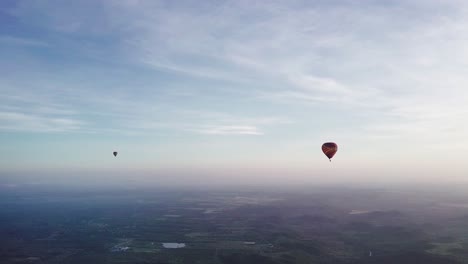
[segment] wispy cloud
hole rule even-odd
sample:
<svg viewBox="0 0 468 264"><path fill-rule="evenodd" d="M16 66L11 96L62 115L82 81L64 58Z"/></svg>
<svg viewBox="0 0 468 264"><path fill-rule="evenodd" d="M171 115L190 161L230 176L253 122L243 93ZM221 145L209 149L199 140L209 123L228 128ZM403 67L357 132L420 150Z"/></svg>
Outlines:
<svg viewBox="0 0 468 264"><path fill-rule="evenodd" d="M449 105L443 102L434 103L432 102L424 102L416 103L411 106L405 104L398 107L394 107L385 114L383 120L369 125L365 128L374 135L411 140L415 142L423 142L431 144L442 141L460 144L468 143L464 135L468 128L468 108L461 105Z"/></svg>
<svg viewBox="0 0 468 264"><path fill-rule="evenodd" d="M10 131L38 132L67 132L79 130L84 124L82 121L66 118L61 118L41 116L21 113L15 112L0 112L0 129Z"/></svg>
<svg viewBox="0 0 468 264"><path fill-rule="evenodd" d="M0 44L4 44L11 45L20 46L39 47L48 47L49 45L48 43L40 40L25 38L16 37L12 36L0 36Z"/></svg>
<svg viewBox="0 0 468 264"><path fill-rule="evenodd" d="M440 22L455 28L464 22L459 15L449 19L442 17L434 17L439 7L435 2L425 6L424 22L414 20L407 10L418 11L418 5L397 4L385 6L377 5L325 5L313 3L303 8L296 8L295 4L267 3L247 4L243 2L228 2L213 9L205 9L203 5L199 7L202 12L191 12L177 6L168 10L157 4L143 1L138 5L132 5L129 14L140 14L137 20L129 20L126 29L139 34L131 34L130 39L124 43L132 51L129 56L158 67L210 79L239 80L249 78L274 88L257 91L261 98L287 98L291 100L305 100L316 103L344 103L376 106L376 101L385 102L385 98L394 96L389 89L402 89L401 85L412 85L402 79L399 83L392 80L382 83L381 79L392 79L407 78L408 71L420 74L421 70L406 62L411 61L429 63L436 61L428 52L423 55L414 48L419 45L429 50L437 49L437 42L431 47L428 40L437 39L439 34L447 35L447 31L438 31ZM117 5L113 11L120 14L122 7ZM400 20L391 19L398 12ZM428 23L426 16L436 20ZM413 43L404 43L407 38ZM386 23L389 19L396 23Z"/></svg>
<svg viewBox="0 0 468 264"><path fill-rule="evenodd" d="M215 135L262 135L273 127L287 125L293 122L283 117L265 117L257 116L251 117L237 116L220 112L191 111L178 109L173 111L171 115L173 120L169 121L165 118L160 118L160 121L147 117L135 118L123 120L122 126L126 128L132 128L142 133L159 131L161 133L168 131L190 132L191 133Z"/></svg>
<svg viewBox="0 0 468 264"><path fill-rule="evenodd" d="M202 134L215 135L263 135L263 131L262 133L257 127L253 126L238 126L234 125L232 126L207 126L197 129L192 130L194 131Z"/></svg>

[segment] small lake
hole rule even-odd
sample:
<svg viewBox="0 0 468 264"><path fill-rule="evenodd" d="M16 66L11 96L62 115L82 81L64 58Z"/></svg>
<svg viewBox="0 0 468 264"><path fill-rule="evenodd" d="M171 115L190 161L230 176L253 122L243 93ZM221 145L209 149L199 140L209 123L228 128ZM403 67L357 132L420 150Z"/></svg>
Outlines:
<svg viewBox="0 0 468 264"><path fill-rule="evenodd" d="M163 247L166 248L173 249L180 248L184 248L186 246L185 243L162 243Z"/></svg>
<svg viewBox="0 0 468 264"><path fill-rule="evenodd" d="M352 211L348 213L351 215L365 214L370 213L370 211L364 210L352 210Z"/></svg>

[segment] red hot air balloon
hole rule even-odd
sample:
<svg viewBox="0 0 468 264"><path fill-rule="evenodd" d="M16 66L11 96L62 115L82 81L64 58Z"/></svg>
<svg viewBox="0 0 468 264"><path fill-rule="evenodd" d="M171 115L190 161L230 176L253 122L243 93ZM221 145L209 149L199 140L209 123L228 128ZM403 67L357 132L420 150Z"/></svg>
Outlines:
<svg viewBox="0 0 468 264"><path fill-rule="evenodd" d="M118 152L116 151L114 151L113 154L115 157L117 156Z"/></svg>
<svg viewBox="0 0 468 264"><path fill-rule="evenodd" d="M329 159L331 162L331 159L335 154L337 152L338 148L337 144L332 142L327 142L322 145L322 150L323 152Z"/></svg>

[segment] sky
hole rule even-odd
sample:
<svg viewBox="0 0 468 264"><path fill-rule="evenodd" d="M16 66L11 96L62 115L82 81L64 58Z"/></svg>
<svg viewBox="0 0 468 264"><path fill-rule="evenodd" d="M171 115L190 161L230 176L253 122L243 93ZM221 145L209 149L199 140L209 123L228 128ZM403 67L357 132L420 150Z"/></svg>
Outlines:
<svg viewBox="0 0 468 264"><path fill-rule="evenodd" d="M464 156L468 147L468 3L464 1L415 0L411 1L325 1L321 0L301 1L155 1L134 0L110 1L62 1L0 1L0 182L6 184L24 176L34 183L49 174L65 182L78 179L85 174L94 179L118 173L122 177L191 183L206 182L343 182L366 181L380 182L403 181L465 181L468 169ZM340 148L331 164L321 151L322 142L335 141ZM114 150L120 152L116 158L111 155Z"/></svg>

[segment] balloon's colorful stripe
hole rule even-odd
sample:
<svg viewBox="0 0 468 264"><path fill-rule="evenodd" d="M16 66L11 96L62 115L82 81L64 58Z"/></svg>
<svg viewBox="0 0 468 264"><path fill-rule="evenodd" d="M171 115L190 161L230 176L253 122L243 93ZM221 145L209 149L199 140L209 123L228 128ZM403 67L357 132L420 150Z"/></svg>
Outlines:
<svg viewBox="0 0 468 264"><path fill-rule="evenodd" d="M325 155L330 159L334 156L337 151L338 147L337 147L336 143L331 142L327 142L322 145L322 150Z"/></svg>

